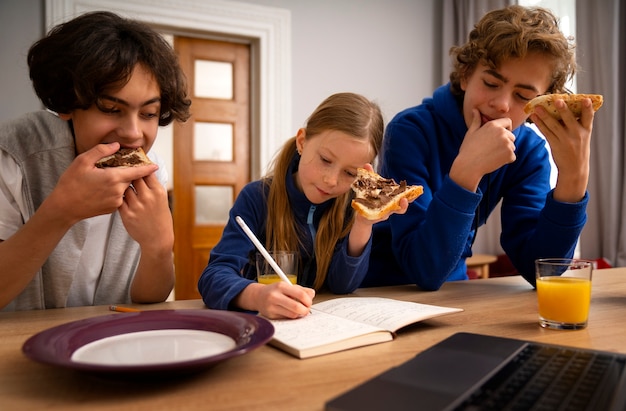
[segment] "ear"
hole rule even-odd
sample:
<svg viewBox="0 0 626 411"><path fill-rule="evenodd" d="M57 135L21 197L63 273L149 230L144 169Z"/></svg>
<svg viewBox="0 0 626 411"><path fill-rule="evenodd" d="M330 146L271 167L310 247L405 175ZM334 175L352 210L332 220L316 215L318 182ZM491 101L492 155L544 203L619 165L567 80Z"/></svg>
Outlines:
<svg viewBox="0 0 626 411"><path fill-rule="evenodd" d="M72 116L71 114L67 114L57 113L60 119L67 121L71 120Z"/></svg>
<svg viewBox="0 0 626 411"><path fill-rule="evenodd" d="M304 128L300 128L297 133L296 138L296 147L299 154L303 154L302 153L306 139L306 131Z"/></svg>
<svg viewBox="0 0 626 411"><path fill-rule="evenodd" d="M467 82L467 78L465 75L461 77L460 80L459 84L461 89L464 91L466 91L468 80Z"/></svg>

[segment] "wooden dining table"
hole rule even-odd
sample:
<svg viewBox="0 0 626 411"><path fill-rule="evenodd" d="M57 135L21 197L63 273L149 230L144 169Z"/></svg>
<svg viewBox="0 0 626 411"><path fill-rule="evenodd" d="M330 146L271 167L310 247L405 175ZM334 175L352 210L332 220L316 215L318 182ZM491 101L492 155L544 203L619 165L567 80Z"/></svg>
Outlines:
<svg viewBox="0 0 626 411"><path fill-rule="evenodd" d="M158 379L120 378L74 370L33 361L22 353L22 346L28 338L46 329L77 320L112 314L106 306L96 306L17 312L0 312L0 410L147 410L323 410L327 401L379 374L410 359L422 351L457 332L469 332L626 353L626 268L613 268L593 271L592 298L588 327L582 330L568 331L544 329L539 326L535 291L522 277L514 276L445 283L439 291L422 292L414 286L399 286L357 289L354 296L378 296L421 303L463 308L462 312L426 320L400 330L392 341L302 360L295 358L267 344L240 356L234 357L199 372L181 376L164 376ZM142 310L207 309L200 300L182 300L150 305L133 306ZM316 302L335 297L329 294L318 294Z"/></svg>

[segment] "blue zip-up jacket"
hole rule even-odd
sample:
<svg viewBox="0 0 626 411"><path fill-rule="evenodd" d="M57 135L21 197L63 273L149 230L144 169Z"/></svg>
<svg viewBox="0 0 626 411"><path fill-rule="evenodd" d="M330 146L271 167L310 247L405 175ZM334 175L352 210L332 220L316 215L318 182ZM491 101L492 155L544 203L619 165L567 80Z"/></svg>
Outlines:
<svg viewBox="0 0 626 411"><path fill-rule="evenodd" d="M483 177L476 194L464 189L452 181L448 174L467 131L460 105L447 84L438 88L431 98L424 99L421 105L404 110L394 117L387 127L380 167L380 175L424 187L424 193L410 205L406 215L392 215L388 221L374 225L372 258L369 272L361 286L369 286L413 283L425 290L437 290L445 281L468 279L465 258L471 256L471 247L476 228L483 224L498 202L502 199L501 216L502 226L501 245L516 268L531 285L535 286L534 260L543 257L571 257L585 222L588 192L579 203L562 203L554 200L550 186L550 164L545 140L525 124L514 130L516 160Z"/></svg>
<svg viewBox="0 0 626 411"><path fill-rule="evenodd" d="M256 281L256 270L254 261L255 247L235 221L235 217L239 215L264 245L267 214L266 192L268 188L259 180L246 185L239 194L229 214L229 220L217 245L212 249L209 261L198 282L199 291L207 307L215 309L235 309L230 303L247 285ZM316 266L314 251L314 236L322 216L329 208L334 200L330 200L321 204L313 204L297 189L292 175L297 169L297 155L293 161L286 182L289 200L302 237L301 260L299 267L298 284L311 288L315 280ZM370 239L362 254L357 257L352 257L347 254L347 236L337 242L324 286L334 293L343 294L352 292L360 285L368 269L372 240Z"/></svg>

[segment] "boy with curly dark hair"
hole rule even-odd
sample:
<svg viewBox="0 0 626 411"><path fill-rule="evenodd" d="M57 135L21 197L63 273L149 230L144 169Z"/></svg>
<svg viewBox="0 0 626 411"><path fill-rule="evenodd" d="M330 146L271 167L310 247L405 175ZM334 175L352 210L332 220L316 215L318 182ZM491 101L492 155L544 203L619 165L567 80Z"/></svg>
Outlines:
<svg viewBox="0 0 626 411"><path fill-rule="evenodd" d="M31 113L0 125L0 306L7 310L24 310L86 305L164 301L174 285L172 250L174 238L172 220L165 187L166 172L156 164L129 168L96 168L96 161L122 148L140 148L149 153L160 126L188 119L190 106L185 78L174 51L161 35L145 24L106 12L92 12L57 26L29 49L28 62L34 89L47 110Z"/></svg>

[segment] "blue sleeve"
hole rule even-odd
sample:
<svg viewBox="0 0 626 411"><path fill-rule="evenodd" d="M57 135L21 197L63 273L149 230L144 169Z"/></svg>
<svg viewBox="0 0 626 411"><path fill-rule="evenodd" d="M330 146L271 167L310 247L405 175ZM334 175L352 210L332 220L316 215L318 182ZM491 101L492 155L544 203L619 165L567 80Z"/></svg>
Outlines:
<svg viewBox="0 0 626 411"><path fill-rule="evenodd" d="M250 253L256 249L251 241L235 221L235 218L238 214L258 237L264 226L266 215L265 201L261 197L261 186L259 182L249 184L241 191L229 213L229 219L224 229L221 239L211 251L208 264L201 275L198 282L198 289L206 306L213 309L232 309L231 302L245 287L256 281L253 276L246 278L245 274L248 270L255 271L248 264Z"/></svg>
<svg viewBox="0 0 626 411"><path fill-rule="evenodd" d="M445 281L452 279L466 279L463 256L474 219L474 212L482 195L465 190L446 177L441 188L430 198L421 199L420 204L411 205L405 215L391 216L390 222L393 252L402 269L412 282L424 290L438 290Z"/></svg>
<svg viewBox="0 0 626 411"><path fill-rule="evenodd" d="M406 180L407 184L423 185L424 193L410 205L406 215L392 215L389 220L392 239L392 249L396 260L404 274L410 282L425 290L437 290L446 280L467 278L464 263L461 257L466 250L468 238L472 229L475 210L482 197L480 193L475 193L464 189L449 179L448 172L460 142L446 141L441 135L454 136L453 131L445 130L425 129L429 123L428 119L406 116L399 118L388 126L385 138L384 154L381 175L393 178L397 181Z"/></svg>
<svg viewBox="0 0 626 411"><path fill-rule="evenodd" d="M331 262L326 280L326 284L331 292L337 294L347 294L356 290L363 280L368 270L372 241L371 237L361 255L357 257L352 257L347 254L348 242L348 236L339 241L335 249L335 253Z"/></svg>
<svg viewBox="0 0 626 411"><path fill-rule="evenodd" d="M535 224L530 226L524 226L522 222L512 228L508 220L509 211L503 205L502 216L503 229L502 246L514 265L520 273L531 285L536 286L534 261L539 258L560 257L571 258L574 254L576 245L586 221L586 208L589 197L588 192L579 203L564 203L554 200L552 190L547 195L545 206L541 209ZM513 232L509 235L505 234L516 229L520 229L518 233Z"/></svg>
<svg viewBox="0 0 626 411"><path fill-rule="evenodd" d="M579 237L586 221L586 207L588 200L588 194L578 203L562 203L554 200L550 186L550 165L549 154L544 140L539 138L529 138L530 131L525 131L526 137L520 137L521 143L516 149L517 160L507 168L507 183L504 189L501 213L502 230L501 245L513 264L520 273L531 285L535 286L535 273L534 262L536 258L557 257L572 257Z"/></svg>

